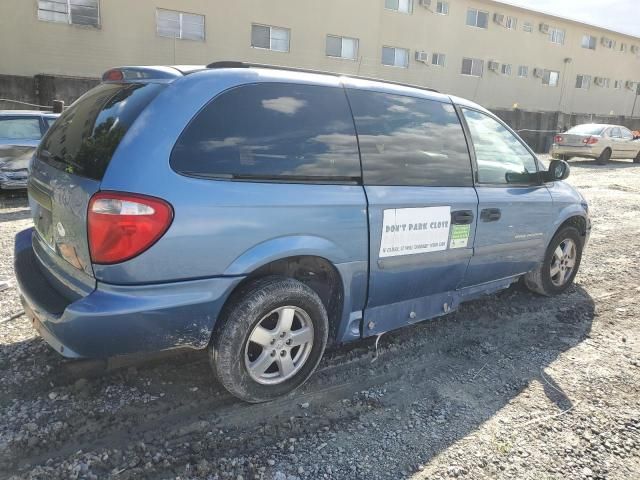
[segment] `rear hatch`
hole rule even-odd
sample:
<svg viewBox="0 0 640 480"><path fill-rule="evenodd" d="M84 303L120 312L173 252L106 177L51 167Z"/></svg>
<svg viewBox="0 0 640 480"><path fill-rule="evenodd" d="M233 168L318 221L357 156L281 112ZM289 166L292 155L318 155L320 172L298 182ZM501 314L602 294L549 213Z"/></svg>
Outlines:
<svg viewBox="0 0 640 480"><path fill-rule="evenodd" d="M101 181L118 146L135 120L149 103L158 95L165 85L152 83L104 83L88 92L69 108L54 124L45 136L35 153L28 184L29 200L35 226L34 250L55 286L72 290L81 295L95 288L95 283L87 237L87 210L90 198L99 190Z"/></svg>

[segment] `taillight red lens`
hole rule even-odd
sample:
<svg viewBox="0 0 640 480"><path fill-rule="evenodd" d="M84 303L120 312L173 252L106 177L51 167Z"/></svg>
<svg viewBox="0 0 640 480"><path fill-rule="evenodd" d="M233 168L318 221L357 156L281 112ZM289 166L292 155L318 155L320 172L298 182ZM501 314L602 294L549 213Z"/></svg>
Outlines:
<svg viewBox="0 0 640 480"><path fill-rule="evenodd" d="M598 142L598 138L593 137L589 137L585 139L582 142L588 145L592 145L597 143Z"/></svg>
<svg viewBox="0 0 640 480"><path fill-rule="evenodd" d="M164 235L173 220L173 210L170 204L158 198L134 194L113 192L99 192L90 199L87 222L89 246L92 262L98 264L110 264L119 263L130 259L145 251Z"/></svg>
<svg viewBox="0 0 640 480"><path fill-rule="evenodd" d="M564 138L560 135L556 135L554 139L554 142L557 143L562 143L563 139Z"/></svg>

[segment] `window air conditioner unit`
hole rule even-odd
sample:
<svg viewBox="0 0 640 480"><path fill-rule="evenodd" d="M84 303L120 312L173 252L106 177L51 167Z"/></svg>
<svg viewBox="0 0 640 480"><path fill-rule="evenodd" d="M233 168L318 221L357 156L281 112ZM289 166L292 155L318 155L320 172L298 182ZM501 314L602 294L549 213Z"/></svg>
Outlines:
<svg viewBox="0 0 640 480"><path fill-rule="evenodd" d="M419 0L419 5L422 7L426 8L430 8L431 6L432 1L430 0Z"/></svg>
<svg viewBox="0 0 640 480"><path fill-rule="evenodd" d="M415 60L422 63L427 64L429 63L429 55L427 52L421 51L416 51L415 54Z"/></svg>
<svg viewBox="0 0 640 480"><path fill-rule="evenodd" d="M495 13L493 18L495 23L502 25L503 25L505 20L505 16L503 14Z"/></svg>
<svg viewBox="0 0 640 480"><path fill-rule="evenodd" d="M489 61L488 66L489 70L496 71L498 71L500 67L500 63L495 61Z"/></svg>
<svg viewBox="0 0 640 480"><path fill-rule="evenodd" d="M539 27L541 33L546 34L550 33L549 32L550 27L548 24L542 23L541 23Z"/></svg>
<svg viewBox="0 0 640 480"><path fill-rule="evenodd" d="M636 89L634 83L636 82L630 81L626 81L625 85L627 89L632 90Z"/></svg>
<svg viewBox="0 0 640 480"><path fill-rule="evenodd" d="M604 78L600 77L595 77L594 81L595 85L600 86L604 86L605 80L604 82Z"/></svg>
<svg viewBox="0 0 640 480"><path fill-rule="evenodd" d="M542 78L544 75L544 70L540 68L534 68L533 73L534 77L538 78Z"/></svg>
<svg viewBox="0 0 640 480"><path fill-rule="evenodd" d="M639 47L636 45L632 45L630 48L631 53L637 54L636 53L640 52L640 47Z"/></svg>

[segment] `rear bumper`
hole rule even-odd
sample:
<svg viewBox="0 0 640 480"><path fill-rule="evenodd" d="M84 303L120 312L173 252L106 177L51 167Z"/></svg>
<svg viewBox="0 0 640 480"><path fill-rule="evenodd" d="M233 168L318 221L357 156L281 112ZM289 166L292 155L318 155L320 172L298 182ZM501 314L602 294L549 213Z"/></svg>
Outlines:
<svg viewBox="0 0 640 480"><path fill-rule="evenodd" d="M105 358L118 355L155 351L181 347L202 348L207 346L219 312L230 293L243 277L222 277L165 284L120 286L97 283L95 290L80 299L71 300L58 291L43 272L43 267L35 255L31 243L32 230L28 229L16 235L15 254L15 273L25 312L33 320L34 326L51 346L64 356L72 358Z"/></svg>
<svg viewBox="0 0 640 480"><path fill-rule="evenodd" d="M602 147L584 146L565 146L553 144L551 148L550 154L555 158L561 156L571 156L592 158L596 158L600 156L602 152Z"/></svg>

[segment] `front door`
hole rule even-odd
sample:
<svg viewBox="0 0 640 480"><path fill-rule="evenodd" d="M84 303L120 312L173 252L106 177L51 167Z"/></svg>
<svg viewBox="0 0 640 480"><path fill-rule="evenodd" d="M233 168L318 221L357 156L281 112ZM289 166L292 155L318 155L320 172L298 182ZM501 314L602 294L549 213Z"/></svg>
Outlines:
<svg viewBox="0 0 640 480"><path fill-rule="evenodd" d="M477 197L473 185L470 157L460 121L453 105L441 97L427 93L416 97L368 91L346 87L354 115L359 140L368 208L370 235L370 278L368 300L364 315L364 336L379 334L404 325L446 313L452 306L451 292L461 284L471 257L477 218Z"/></svg>
<svg viewBox="0 0 640 480"><path fill-rule="evenodd" d="M462 112L468 127L475 155L476 190L479 198L479 215L476 232L473 257L464 280L464 286L477 285L525 273L535 268L543 259L553 214L552 197L541 181L535 156L502 122L487 113L463 107Z"/></svg>

